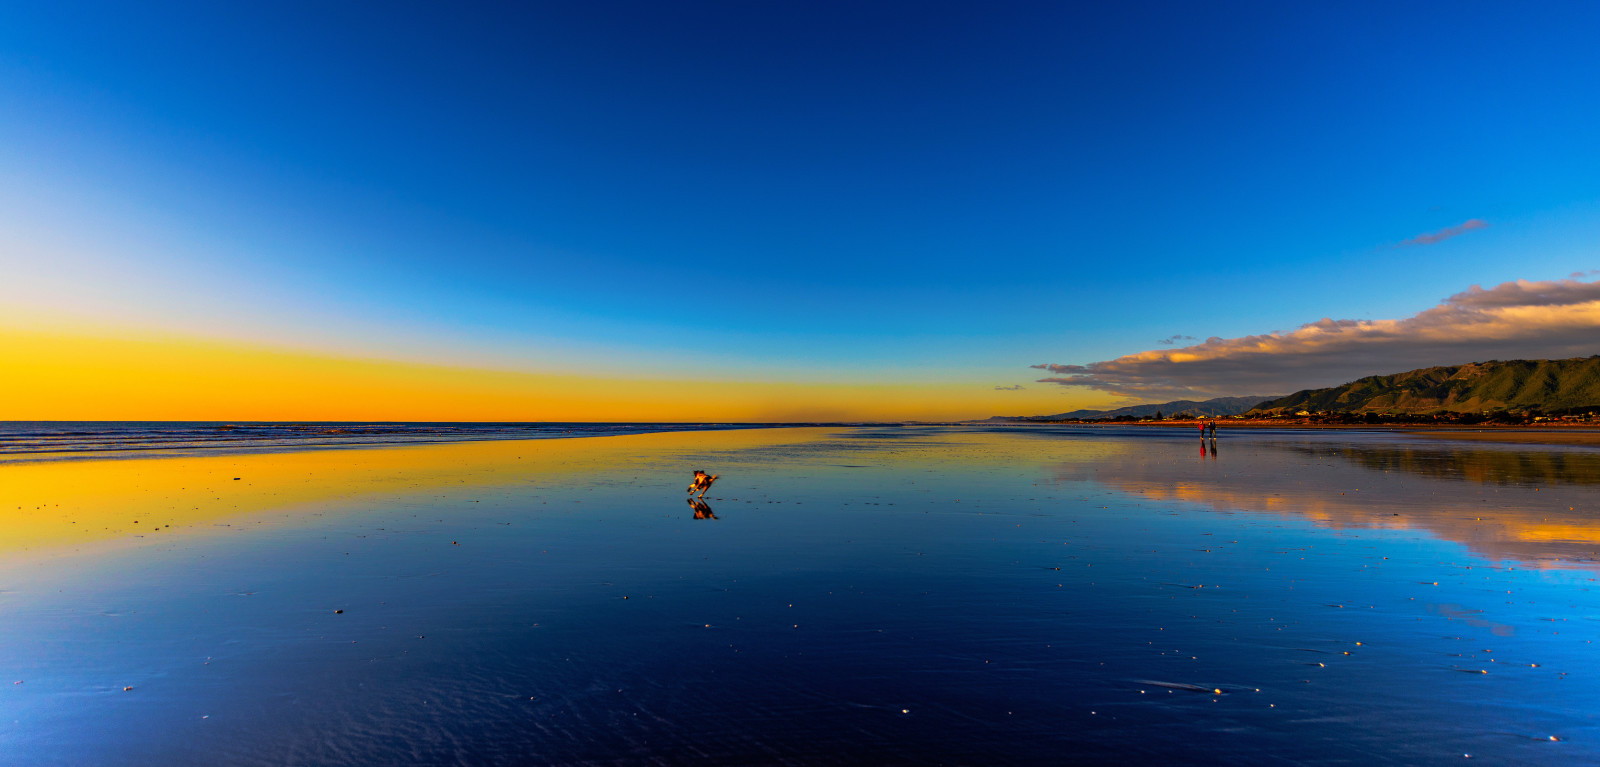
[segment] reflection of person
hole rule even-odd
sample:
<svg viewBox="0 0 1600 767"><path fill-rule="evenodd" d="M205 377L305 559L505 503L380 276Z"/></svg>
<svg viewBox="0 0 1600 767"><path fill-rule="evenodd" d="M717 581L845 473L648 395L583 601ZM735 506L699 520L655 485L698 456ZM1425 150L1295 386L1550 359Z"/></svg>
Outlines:
<svg viewBox="0 0 1600 767"><path fill-rule="evenodd" d="M699 495L703 497L704 493L708 490L718 477L718 475L709 475L702 470L695 470L693 482L686 491L692 494L698 491Z"/></svg>
<svg viewBox="0 0 1600 767"><path fill-rule="evenodd" d="M717 519L709 505L699 498L690 498L686 500L694 510L694 519Z"/></svg>

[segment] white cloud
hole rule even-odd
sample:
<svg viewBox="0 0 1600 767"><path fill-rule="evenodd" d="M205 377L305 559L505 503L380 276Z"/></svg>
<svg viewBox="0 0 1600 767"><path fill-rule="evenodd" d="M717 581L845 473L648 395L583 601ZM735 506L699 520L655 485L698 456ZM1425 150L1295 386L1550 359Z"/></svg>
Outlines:
<svg viewBox="0 0 1600 767"><path fill-rule="evenodd" d="M1041 364L1032 366L1056 374L1039 382L1093 389L1130 397L1151 398L1205 397L1254 392L1284 392L1335 385L1369 375L1396 373L1421 367L1497 359L1552 359L1600 354L1600 283L1567 279L1541 282L1517 281L1485 289L1475 285L1414 316L1393 320L1318 320L1295 329L1229 339L1213 337L1197 345L1176 349L1146 351L1088 365Z"/></svg>
<svg viewBox="0 0 1600 767"><path fill-rule="evenodd" d="M1398 243L1396 247L1427 245L1435 244L1471 231L1488 227L1488 223L1481 219L1471 219L1461 224L1444 228L1434 232L1420 234L1407 240Z"/></svg>

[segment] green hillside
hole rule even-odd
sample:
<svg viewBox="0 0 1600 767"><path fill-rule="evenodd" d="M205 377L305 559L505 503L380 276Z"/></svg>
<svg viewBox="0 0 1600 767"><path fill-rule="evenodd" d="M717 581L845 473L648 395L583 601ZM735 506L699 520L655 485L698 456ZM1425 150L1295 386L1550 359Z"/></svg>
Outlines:
<svg viewBox="0 0 1600 767"><path fill-rule="evenodd" d="M1264 403L1252 410L1252 414L1310 411L1428 414L1449 412L1462 413L1538 410L1547 413L1600 407L1600 356L1560 360L1510 360L1425 368L1397 374L1367 377L1336 387L1301 391L1283 398Z"/></svg>

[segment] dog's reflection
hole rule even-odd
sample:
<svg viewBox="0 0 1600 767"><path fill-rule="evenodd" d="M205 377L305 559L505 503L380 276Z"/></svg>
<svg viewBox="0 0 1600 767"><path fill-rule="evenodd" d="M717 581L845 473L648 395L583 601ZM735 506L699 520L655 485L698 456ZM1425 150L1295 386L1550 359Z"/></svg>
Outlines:
<svg viewBox="0 0 1600 767"><path fill-rule="evenodd" d="M694 511L694 519L717 519L710 506L701 499L696 497L692 497L686 500Z"/></svg>

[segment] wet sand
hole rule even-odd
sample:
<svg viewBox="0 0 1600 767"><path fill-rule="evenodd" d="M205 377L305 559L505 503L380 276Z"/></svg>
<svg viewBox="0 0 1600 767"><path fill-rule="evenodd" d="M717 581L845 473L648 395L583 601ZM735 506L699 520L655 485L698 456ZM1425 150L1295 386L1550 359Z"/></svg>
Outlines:
<svg viewBox="0 0 1600 767"><path fill-rule="evenodd" d="M1525 426L1434 426L1288 423L1279 420L1217 420L1219 434L1233 430L1247 430L1363 432L1401 434L1453 440L1576 446L1600 446L1600 430L1591 425L1529 427ZM1159 423L1080 424L1043 424L1015 423L999 424L1000 428L1032 427L1053 428L1107 428L1114 429L1135 428L1188 433L1193 437L1201 421L1168 421Z"/></svg>
<svg viewBox="0 0 1600 767"><path fill-rule="evenodd" d="M342 449L332 453L313 450L252 453L206 452L149 459L141 449L112 459L88 460L81 454L62 460L15 460L0 463L0 484L13 509L0 508L0 557L27 552L51 555L84 550L95 544L137 545L173 535L198 534L244 524L265 524L315 511L326 504L357 499L390 497L425 487L494 491L539 480L558 481L578 474L587 477L609 470L625 471L635 454L688 452L710 444L722 449L751 449L803 439L809 432L799 429L759 430L720 433L684 432L633 435L620 443L613 438L465 442Z"/></svg>
<svg viewBox="0 0 1600 767"><path fill-rule="evenodd" d="M1600 670L1592 661L1600 629L1600 452L1537 446L1458 444L1384 432L1238 431L1201 448L1187 431L1097 427L780 429L267 454L0 464L0 699L0 755L23 764L251 764L940 763L1027 764L1222 761L1247 764L1460 763L1576 764L1600 761ZM696 467L722 475L702 505L686 504L683 490Z"/></svg>
<svg viewBox="0 0 1600 767"><path fill-rule="evenodd" d="M1559 427L1552 427L1547 429L1455 429L1407 430L1403 433L1430 438L1480 442L1493 442L1513 444L1560 445L1569 446L1600 447L1600 430Z"/></svg>

